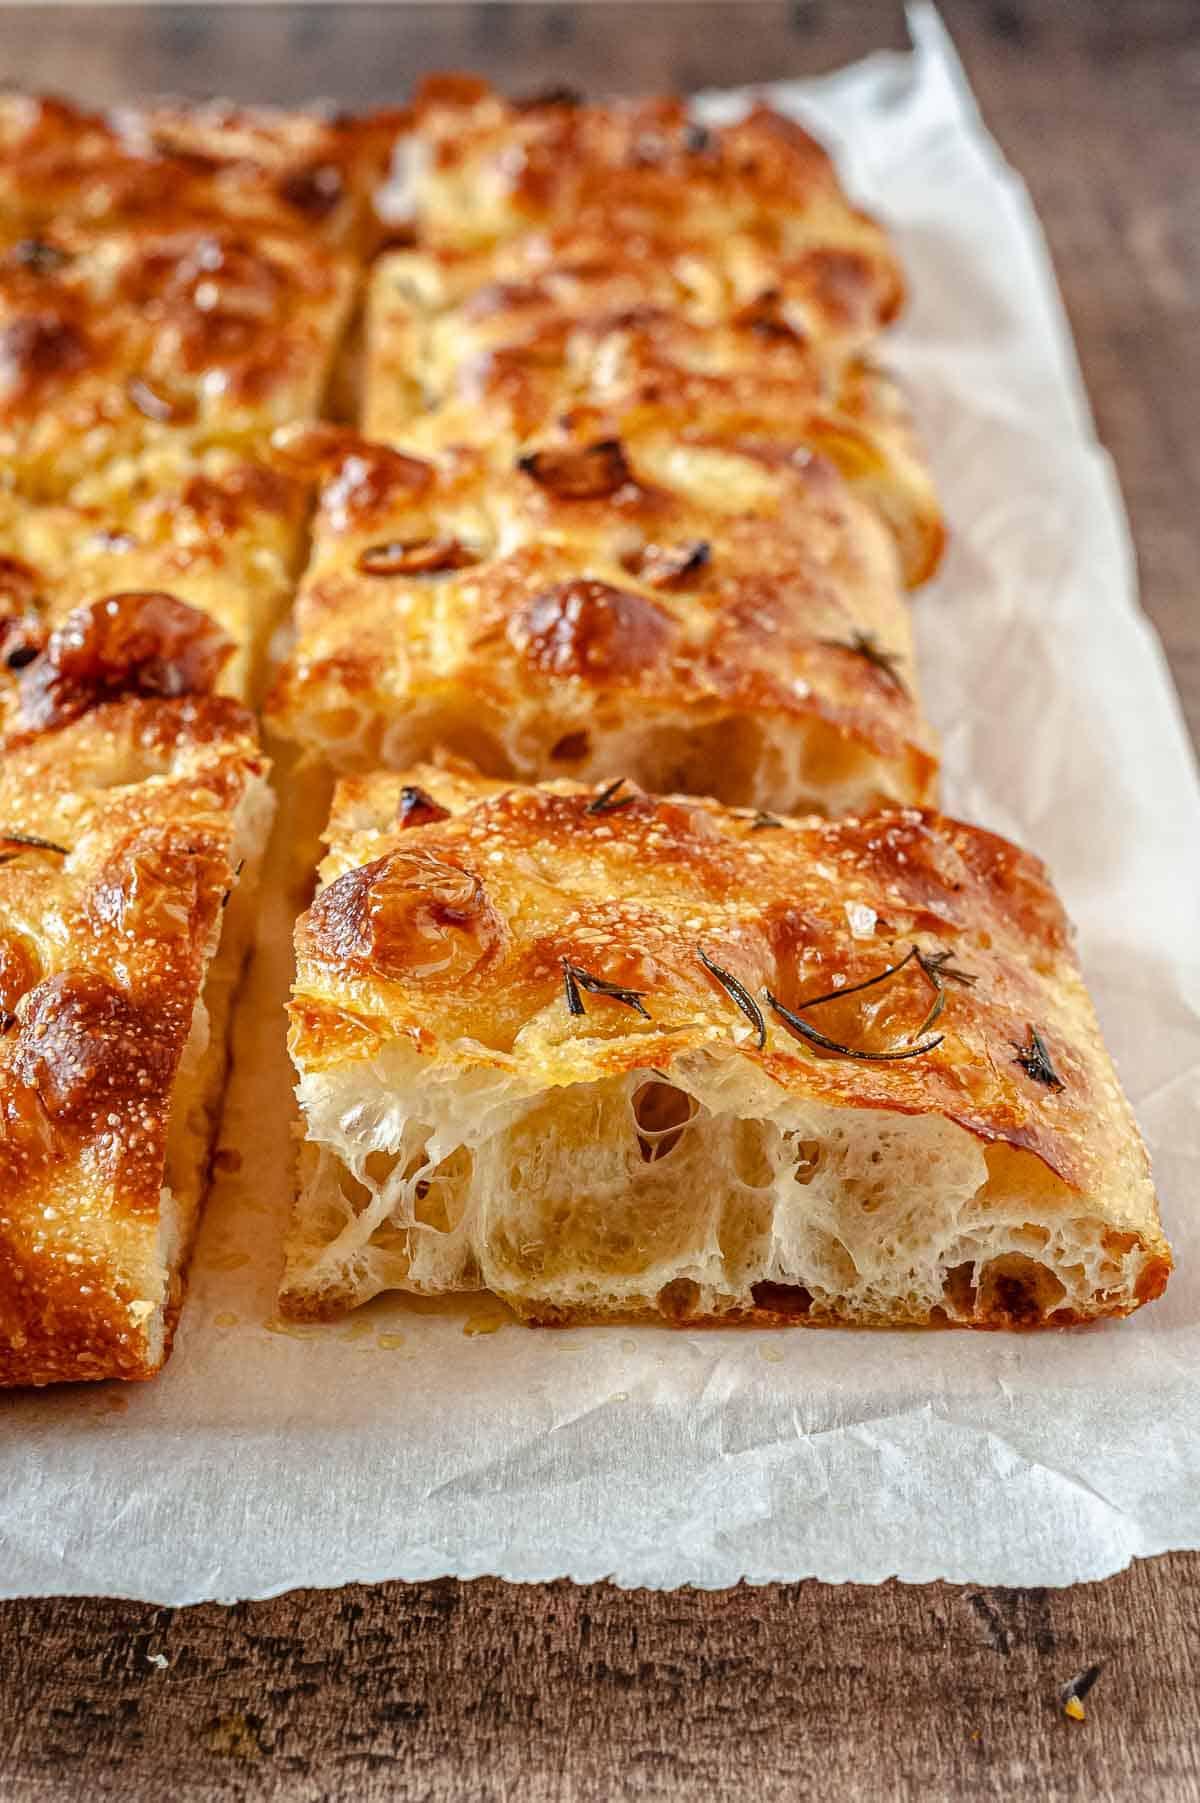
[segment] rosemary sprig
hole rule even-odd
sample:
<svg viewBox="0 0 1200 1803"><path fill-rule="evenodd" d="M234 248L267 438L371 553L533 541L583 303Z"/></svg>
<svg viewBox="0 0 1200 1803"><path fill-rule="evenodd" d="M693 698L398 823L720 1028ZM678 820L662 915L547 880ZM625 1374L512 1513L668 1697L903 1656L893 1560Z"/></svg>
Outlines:
<svg viewBox="0 0 1200 1803"><path fill-rule="evenodd" d="M942 1043L944 1036L939 1035L903 1050L878 1052L844 1045L821 1033L779 1002L770 991L766 991L766 998L769 1004L791 1029L813 1044L844 1057L867 1062L889 1062L900 1061L923 1055L933 1050ZM847 989L840 994L851 993Z"/></svg>
<svg viewBox="0 0 1200 1803"><path fill-rule="evenodd" d="M49 839L40 836L11 831L0 830L0 862L6 862L29 849L46 851L65 857L70 855L69 848ZM19 850L11 851L4 848L15 845Z"/></svg>
<svg viewBox="0 0 1200 1803"><path fill-rule="evenodd" d="M702 948L698 948L697 955L703 965L725 990L731 999L756 1029L758 1050L764 1049L766 1041L766 1024L761 1008L747 989L738 979L711 960Z"/></svg>
<svg viewBox="0 0 1200 1803"><path fill-rule="evenodd" d="M819 642L828 646L846 651L862 658L873 667L881 672L901 693L908 694L907 687L896 667L900 661L898 653L888 651L880 646L874 634L855 629L849 640L823 639Z"/></svg>
<svg viewBox="0 0 1200 1803"><path fill-rule="evenodd" d="M889 966L875 976L853 985L848 985L811 998L807 998L797 1002L797 1009L808 1009L871 988L888 980L908 965L918 954L914 945L903 958L893 965Z"/></svg>
<svg viewBox="0 0 1200 1803"><path fill-rule="evenodd" d="M1055 1091L1063 1091L1066 1086L1055 1070L1047 1046L1033 1023L1027 1023L1028 1040L1023 1044L1010 1042L1017 1055L1015 1060L1030 1078Z"/></svg>
<svg viewBox="0 0 1200 1803"><path fill-rule="evenodd" d="M585 815L595 816L618 811L631 805L636 798L633 794L620 796L619 792L627 780L623 777L619 777L610 783L588 803L584 810Z"/></svg>
<svg viewBox="0 0 1200 1803"><path fill-rule="evenodd" d="M920 948L913 947L916 960L934 992L934 1000L925 1018L910 1036L912 1040L918 1039L938 1020L945 1005L946 993L943 979L948 978L965 986L974 986L977 980L975 975L952 966L949 961L954 955L952 950L945 949L932 953L923 952Z"/></svg>
<svg viewBox="0 0 1200 1803"><path fill-rule="evenodd" d="M569 1014L575 1017L585 1016L586 1012L580 991L584 991L613 999L632 1009L648 1021L652 1018L642 1002L644 992L623 988L591 973L562 957L561 962L564 979L564 993Z"/></svg>

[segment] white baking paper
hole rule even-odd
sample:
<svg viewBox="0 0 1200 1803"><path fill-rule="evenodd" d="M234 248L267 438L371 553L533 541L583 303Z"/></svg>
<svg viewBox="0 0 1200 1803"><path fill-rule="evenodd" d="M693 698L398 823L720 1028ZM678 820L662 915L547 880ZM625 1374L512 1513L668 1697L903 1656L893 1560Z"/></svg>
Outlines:
<svg viewBox="0 0 1200 1803"><path fill-rule="evenodd" d="M221 1179L204 1227L173 1362L155 1384L8 1396L0 1402L0 1592L108 1592L167 1603L267 1595L293 1586L449 1574L719 1587L740 1580L952 1580L1030 1585L1097 1578L1161 1549L1200 1547L1200 966L1200 795L1160 647L1136 605L1130 542L1110 464L1096 444L1042 239L1024 191L986 136L935 15L913 12L914 56L880 56L829 80L779 87L774 96L831 141L857 194L891 226L912 279L913 303L891 351L916 394L954 534L943 575L917 603L927 701L944 734L949 806L1031 845L1050 862L1074 915L1101 1016L1154 1155L1179 1268L1164 1300L1127 1323L1034 1338L954 1334L629 1330L479 1332L479 1304L422 1310L389 1298L330 1328L272 1331L287 1157L287 1086L278 1003L287 980L290 909L279 894L264 909L260 951L237 1026L237 1065L223 1138L245 1162Z"/></svg>

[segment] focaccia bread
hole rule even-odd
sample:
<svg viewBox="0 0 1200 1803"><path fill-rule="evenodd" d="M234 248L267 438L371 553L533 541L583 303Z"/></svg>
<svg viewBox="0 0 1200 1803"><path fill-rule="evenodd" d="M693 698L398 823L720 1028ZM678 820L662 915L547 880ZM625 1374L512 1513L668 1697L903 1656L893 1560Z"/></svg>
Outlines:
<svg viewBox="0 0 1200 1803"><path fill-rule="evenodd" d="M19 675L43 648L49 635L76 607L119 592L166 592L200 610L222 629L234 647L220 677L220 689L249 701L259 693L268 639L289 604L303 548L307 497L304 485L285 473L220 447L194 454L183 446L165 445L141 457L118 461L76 487L71 503L31 504L0 488L0 695L11 703Z"/></svg>
<svg viewBox="0 0 1200 1803"><path fill-rule="evenodd" d="M56 221L37 238L0 233L0 482L35 500L62 499L78 481L118 459L165 443L253 445L279 424L315 417L321 407L353 301L355 278L350 259L292 237L178 220L169 213L146 223L100 233Z"/></svg>
<svg viewBox="0 0 1200 1803"><path fill-rule="evenodd" d="M233 221L258 230L290 233L326 244L369 250L380 233L372 198L387 169L400 115L385 112L349 118L216 103L191 105L168 102L92 113L58 97L0 92L0 221L27 235L54 221L71 220L98 230L139 223L168 211L199 221Z"/></svg>
<svg viewBox="0 0 1200 1803"><path fill-rule="evenodd" d="M281 1305L295 1317L325 1317L389 1288L430 1294L487 1288L530 1321L550 1323L655 1315L674 1321L1050 1326L1127 1313L1161 1293L1171 1268L1144 1149L1096 1024L1061 908L1037 860L987 832L915 810L839 820L763 820L706 802L566 784L513 789L461 769L424 768L340 784L317 898L298 926L291 1038L306 1140Z"/></svg>
<svg viewBox="0 0 1200 1803"><path fill-rule="evenodd" d="M663 259L640 248L556 245L558 261L550 261L547 240L537 236L472 259L414 250L383 256L374 269L368 298L363 416L366 435L413 449L482 444L502 463L535 444L553 421L567 414L591 414L609 435L651 430L680 444L745 446L762 459L823 454L873 502L896 533L910 586L925 580L936 566L945 536L937 497L901 390L881 370L862 357L831 356L828 344L811 338L778 283L742 298L722 267L678 252Z"/></svg>
<svg viewBox="0 0 1200 1803"><path fill-rule="evenodd" d="M297 439L331 464L296 610L296 644L267 710L274 726L342 771L402 767L443 745L497 775L602 777L623 771L648 787L715 794L730 804L829 810L929 800L937 774L933 738L917 703L910 621L893 540L872 509L822 457L765 457L749 446L681 443L652 423L618 441L579 420L503 469L487 454L461 448L434 463L338 434Z"/></svg>
<svg viewBox="0 0 1200 1803"><path fill-rule="evenodd" d="M691 246L697 253L773 270L773 282L792 293L811 295L843 334L865 338L896 316L905 292L899 266L881 227L847 200L828 154L801 126L761 105L735 123L712 128L693 119L685 102L664 97L586 106L561 93L525 103L508 102L475 78L451 75L429 78L416 93L407 134L399 145L404 164L403 204L423 247L472 252L531 231L563 231L611 246L642 240L652 256Z"/></svg>
<svg viewBox="0 0 1200 1803"><path fill-rule="evenodd" d="M252 921L254 887L273 806L252 717L233 701L198 697L174 701L128 698L92 708L57 729L0 740L0 1385L151 1376L166 1358L181 1297L182 1275L204 1189L225 1064L228 1012Z"/></svg>

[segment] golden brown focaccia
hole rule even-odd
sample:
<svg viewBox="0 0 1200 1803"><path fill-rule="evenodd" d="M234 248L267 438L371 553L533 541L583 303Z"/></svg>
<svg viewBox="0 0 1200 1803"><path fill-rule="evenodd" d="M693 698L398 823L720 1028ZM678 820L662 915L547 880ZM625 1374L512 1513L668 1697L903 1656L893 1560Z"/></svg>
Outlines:
<svg viewBox="0 0 1200 1803"><path fill-rule="evenodd" d="M837 821L761 819L697 800L645 797L630 786L511 788L459 768L425 767L340 784L317 899L298 925L291 1044L307 1138L281 1305L295 1317L325 1317L389 1288L430 1294L488 1288L529 1321L555 1323L647 1315L685 1322L1050 1326L1127 1313L1161 1293L1171 1268L1144 1149L1100 1035L1061 908L1038 861L991 834L929 813L899 811Z"/></svg>
<svg viewBox="0 0 1200 1803"><path fill-rule="evenodd" d="M897 534L910 586L925 580L936 566L945 537L938 502L903 396L894 381L861 357L834 358L790 324L776 294L762 293L731 313L678 301L669 271L657 261L620 252L543 269L525 281L464 277L463 260L408 250L381 259L372 278L367 318L363 425L368 436L417 449L460 444L486 446L502 464L532 444L560 416L585 412L605 421L609 433L650 430L681 445L730 444L767 459L818 453L830 458L870 498Z"/></svg>
<svg viewBox="0 0 1200 1803"><path fill-rule="evenodd" d="M203 697L169 701L128 698L85 711L55 730L0 741L0 1385L151 1376L166 1358L181 1297L182 1275L203 1193L222 1083L229 1007L253 918L253 892L273 806L252 717L232 701Z"/></svg>
<svg viewBox="0 0 1200 1803"><path fill-rule="evenodd" d="M275 726L340 769L400 768L444 745L496 775L601 777L624 771L648 787L711 793L732 804L829 810L929 800L937 774L934 744L916 698L910 622L891 535L824 458L779 459L736 444L681 444L653 426L617 441L585 422L582 433L552 437L507 468L465 449L432 463L338 434L300 436L294 454L325 449L333 465L316 520L313 555L297 600L295 645L267 710Z"/></svg>
<svg viewBox="0 0 1200 1803"><path fill-rule="evenodd" d="M295 478L231 451L213 448L194 455L183 446L164 445L140 457L118 461L76 487L71 503L33 505L0 488L0 721L14 700L19 675L43 647L50 632L76 607L116 593L164 591L201 610L229 635L234 649L221 674L221 689L249 701L258 694L268 638L288 606L304 540L306 490Z"/></svg>
<svg viewBox="0 0 1200 1803"><path fill-rule="evenodd" d="M39 237L0 236L0 481L33 500L62 499L76 482L122 457L172 442L250 446L280 424L314 417L320 409L353 299L354 273L349 259L297 239L238 228L173 221L169 213L157 221L97 234L57 222Z"/></svg>
<svg viewBox="0 0 1200 1803"><path fill-rule="evenodd" d="M770 267L774 284L811 301L842 332L868 337L897 314L904 294L901 270L880 226L848 202L827 152L797 124L760 105L737 123L711 128L697 122L679 99L649 99L584 106L561 94L525 104L510 103L470 76L434 76L419 89L411 111L411 132L401 143L406 204L418 239L427 247L470 253L532 230L562 231L611 248L643 240L651 248L685 246L754 271Z"/></svg>
<svg viewBox="0 0 1200 1803"><path fill-rule="evenodd" d="M66 220L97 229L137 224L171 213L197 221L238 222L257 231L292 233L312 241L366 251L376 242L380 227L372 205L373 193L385 175L401 115L386 112L345 119L219 103L191 105L166 103L116 109L110 113L89 112L57 97L0 92L0 222L33 236L48 223Z"/></svg>

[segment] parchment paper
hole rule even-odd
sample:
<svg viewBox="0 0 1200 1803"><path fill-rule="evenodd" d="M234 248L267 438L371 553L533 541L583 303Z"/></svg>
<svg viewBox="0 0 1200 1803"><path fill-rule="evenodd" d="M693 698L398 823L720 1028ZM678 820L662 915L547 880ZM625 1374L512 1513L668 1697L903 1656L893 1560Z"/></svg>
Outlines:
<svg viewBox="0 0 1200 1803"><path fill-rule="evenodd" d="M1130 543L1110 465L1096 445L1045 250L1025 193L985 135L935 15L913 11L914 56L881 56L833 78L775 92L837 149L852 189L893 228L911 277L913 305L890 350L917 397L955 538L942 577L916 604L927 701L944 734L948 806L1028 843L1049 860L1076 920L1100 1014L1153 1152L1179 1269L1165 1299L1128 1323L1032 1338L961 1334L684 1332L619 1328L548 1334L493 1324L477 1303L437 1311L384 1299L338 1327L271 1330L287 1163L287 1090L279 1002L287 982L291 909L279 891L265 905L259 951L236 1030L236 1071L222 1137L245 1161L220 1179L204 1226L173 1361L155 1384L6 1396L0 1403L0 1592L109 1592L167 1603L266 1595L297 1585L448 1574L720 1586L742 1579L929 1580L1055 1585L1112 1573L1133 1556L1200 1545L1200 1245L1195 1200L1200 1163L1200 794L1159 645L1136 606Z"/></svg>

